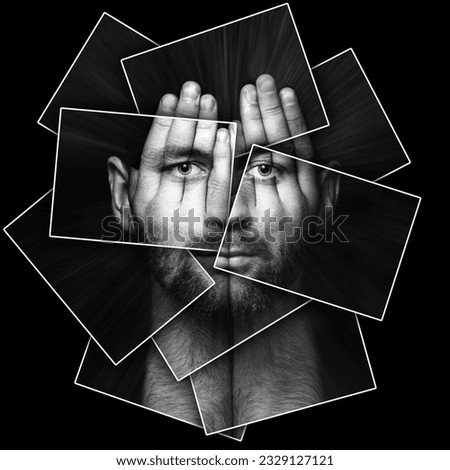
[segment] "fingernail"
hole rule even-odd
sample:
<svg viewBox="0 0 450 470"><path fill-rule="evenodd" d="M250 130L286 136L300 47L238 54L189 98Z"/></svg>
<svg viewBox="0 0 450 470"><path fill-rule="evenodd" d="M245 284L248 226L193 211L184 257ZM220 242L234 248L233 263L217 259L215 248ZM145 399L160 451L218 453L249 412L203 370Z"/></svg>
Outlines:
<svg viewBox="0 0 450 470"><path fill-rule="evenodd" d="M281 97L282 100L285 105L293 105L297 103L297 99L295 91L292 89L284 89L282 94Z"/></svg>
<svg viewBox="0 0 450 470"><path fill-rule="evenodd" d="M257 104L257 94L256 89L252 86L245 91L245 96L248 103L253 104Z"/></svg>
<svg viewBox="0 0 450 470"><path fill-rule="evenodd" d="M257 81L257 85L260 91L267 94L274 93L276 90L275 82L273 78L271 76L267 75L262 75L264 76L259 77Z"/></svg>
<svg viewBox="0 0 450 470"><path fill-rule="evenodd" d="M216 103L215 99L214 99L210 96L203 96L201 101L201 105L200 106L202 111L210 112L214 110Z"/></svg>
<svg viewBox="0 0 450 470"><path fill-rule="evenodd" d="M176 97L173 95L168 94L164 96L163 96L161 100L160 106L163 111L168 111L174 109L176 106Z"/></svg>
<svg viewBox="0 0 450 470"><path fill-rule="evenodd" d="M181 90L181 98L185 100L197 100L199 96L199 88L197 84L193 82L186 82L188 83L184 84Z"/></svg>
<svg viewBox="0 0 450 470"><path fill-rule="evenodd" d="M217 136L217 140L220 142L224 142L227 140L228 136L229 135L227 130L224 128L220 128L218 131Z"/></svg>

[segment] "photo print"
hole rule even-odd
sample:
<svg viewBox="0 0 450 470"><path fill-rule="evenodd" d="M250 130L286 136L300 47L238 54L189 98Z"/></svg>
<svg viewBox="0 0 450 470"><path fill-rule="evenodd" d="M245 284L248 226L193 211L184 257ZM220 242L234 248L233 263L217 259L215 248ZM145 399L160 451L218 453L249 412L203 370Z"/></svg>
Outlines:
<svg viewBox="0 0 450 470"><path fill-rule="evenodd" d="M75 380L77 385L204 429L206 434L223 434L240 441L249 424L376 389L357 314L382 321L421 200L416 196L379 184L379 180L411 162L352 48L311 68L288 3L161 46L104 12L37 123L58 135L54 188L4 228L7 235L91 336Z"/></svg>
<svg viewBox="0 0 450 470"><path fill-rule="evenodd" d="M311 68L330 120L330 126L303 137L293 139L301 147L302 142L310 140L314 149L315 161L320 164L326 164L332 160L337 161L344 172L373 181L377 181L409 164L410 160L405 149L364 71L354 51L349 49ZM272 148L282 151L286 144L268 145Z"/></svg>
<svg viewBox="0 0 450 470"><path fill-rule="evenodd" d="M196 253L195 256L216 283L200 298L194 302L151 338L154 342L177 380L181 380L263 331L307 304L310 299L257 283L213 268L216 254L205 254Z"/></svg>
<svg viewBox="0 0 450 470"><path fill-rule="evenodd" d="M211 278L188 250L173 250L165 248L112 244L92 243L81 241L50 238L48 233L51 203L51 190L5 228L5 232L100 347L112 363L116 364L120 362L213 285ZM155 275L161 275L161 269L165 272L176 271L195 278L195 283L186 283L182 286L175 287L176 280L165 278L166 286L155 280ZM161 295L170 288L173 295Z"/></svg>
<svg viewBox="0 0 450 470"><path fill-rule="evenodd" d="M103 13L93 30L38 120L38 124L57 135L58 129L59 112L61 107L73 107L124 112L135 112L136 108L120 63L123 57L155 47L156 43L107 13Z"/></svg>
<svg viewBox="0 0 450 470"><path fill-rule="evenodd" d="M114 366L95 343L90 340L86 349L75 380L75 384L160 414L202 428L202 423L189 378L178 383L173 377L153 344L148 342L128 357L121 364ZM221 433L226 437L240 441L244 438L245 426Z"/></svg>
<svg viewBox="0 0 450 470"><path fill-rule="evenodd" d="M273 286L380 320L384 314L420 203L420 197L340 172L338 162L332 161L326 166L314 164L314 152L311 142L294 140L283 145L289 154L257 146L251 150L233 205L219 252L214 267L267 285Z"/></svg>
<svg viewBox="0 0 450 470"><path fill-rule="evenodd" d="M152 116L68 109L62 108L55 173L51 229L51 237L138 244L217 251L229 207L231 178L236 124L172 116L193 105L166 95L162 99L156 113L165 115ZM215 115L214 109L202 112L202 107L215 102L207 97L196 108L201 117Z"/></svg>
<svg viewBox="0 0 450 470"><path fill-rule="evenodd" d="M407 155L353 51L348 50L312 68L333 125L313 133L271 146L271 148L291 151L296 147L301 151L312 146L316 162L326 165L332 161L341 170L372 179L379 179L409 163ZM304 305L307 299L265 285L261 287L268 300L263 304L254 301L255 284L237 276L223 276L219 270L212 268L211 253L195 253L197 258L217 282L202 299L194 303L154 336L153 340L178 380L186 377ZM234 160L232 191L234 199L248 159L242 156ZM202 312L206 307L199 308L204 303L211 309L220 297L227 313L206 315ZM282 132L286 122L286 113L280 113L273 127ZM249 309L248 304L258 313L245 317L229 314L233 311ZM263 118L260 122L253 122L254 134L265 134ZM174 347L172 341L174 335L183 335L183 348ZM369 246L361 258L356 260L355 267L368 257L370 250ZM324 292L331 296L337 288L332 282ZM342 265L341 270L349 277L349 260L345 260L347 269ZM339 208L347 199L342 192L338 202ZM301 110L297 109L298 126L302 125ZM291 274L297 271L288 264L286 270ZM349 301L334 294L334 301ZM248 302L238 302L249 292ZM267 262L271 276L275 273L271 264ZM339 278L338 269L334 266L332 272ZM398 221L388 229L395 232ZM354 255L365 246L361 242ZM354 295L360 297L360 285ZM324 296L323 292L314 292L318 296ZM279 110L285 110L280 101ZM318 266L316 277L321 273ZM288 117L293 117L292 108ZM367 309L372 309L373 305L367 305ZM352 279L353 285L358 280Z"/></svg>
<svg viewBox="0 0 450 470"><path fill-rule="evenodd" d="M285 102L295 98L299 102L303 112L306 130L313 131L328 125L328 120L296 26L288 4L284 4L226 24L123 59L122 64L139 112L148 114L153 113L162 95L176 93L187 79L198 84L197 94L204 93L213 95L217 99L219 119L224 121L245 120L244 114L255 113L258 100L270 112L271 100L278 95L277 91L289 87ZM253 143L264 144L268 142L253 140L253 136L247 135L247 152ZM273 142L280 141L275 134Z"/></svg>
<svg viewBox="0 0 450 470"><path fill-rule="evenodd" d="M397 134L384 110L355 53L351 48L311 68L313 73L331 124L326 128L292 139L293 143L298 147L311 142L314 149L315 161L320 164L327 164L332 160L338 162L341 170L347 173L373 181L377 181L409 164L410 160ZM233 183L235 192L239 183L246 161L244 157L234 160L234 174ZM287 145L286 139L291 131L278 123L281 134L279 138L285 142L278 144L263 145L276 150L284 151ZM260 129L254 133L261 135L266 132L265 121L261 119ZM244 147L241 141L240 148Z"/></svg>
<svg viewBox="0 0 450 470"><path fill-rule="evenodd" d="M349 312L336 312L335 308L315 302L311 302L255 337L190 376L206 433L211 434L308 408L372 390L376 387L357 317Z"/></svg>

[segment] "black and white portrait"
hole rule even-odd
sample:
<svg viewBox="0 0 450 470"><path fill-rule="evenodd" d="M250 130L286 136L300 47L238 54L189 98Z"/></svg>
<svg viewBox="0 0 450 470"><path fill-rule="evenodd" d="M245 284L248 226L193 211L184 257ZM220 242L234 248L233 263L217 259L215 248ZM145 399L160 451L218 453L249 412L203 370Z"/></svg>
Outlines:
<svg viewBox="0 0 450 470"><path fill-rule="evenodd" d="M96 9L82 19L73 8L64 17L74 16L81 29L69 29L67 38L62 23L35 58L43 61L40 76L22 85L21 94L30 100L16 124L23 136L14 143L27 149L9 153L15 164L4 173L15 184L5 192L5 232L12 258L5 263L7 309L4 337L17 338L5 357L4 394L17 395L16 420L7 419L7 435L22 428L35 437L48 413L50 442L83 445L103 436L112 446L123 440L125 448L159 449L171 445L193 449L209 446L236 448L320 448L322 442L372 445L403 431L400 422L413 426L416 407L435 391L433 366L440 355L424 345L424 337L432 337L425 308L418 303L426 278L437 274L421 267L431 238L413 238L423 205L417 172L413 161L414 147L402 137L415 120L402 120L429 91L425 87L396 107L404 83L383 38L390 25L390 14L373 12L378 24L371 29L369 15L341 6L328 22L321 21L328 8L296 4L268 5L264 3L253 9L248 5L121 5L109 13ZM76 429L78 414L87 429L64 443L65 422ZM365 47L351 40L367 27ZM39 134L23 132L30 115ZM402 65L401 53L410 54L409 43L395 51ZM48 20L35 40L53 31ZM56 43L61 56L48 55ZM408 256L410 243L421 249ZM436 218L426 220L427 235ZM415 53L417 69L425 67ZM58 377L65 388L55 386Z"/></svg>

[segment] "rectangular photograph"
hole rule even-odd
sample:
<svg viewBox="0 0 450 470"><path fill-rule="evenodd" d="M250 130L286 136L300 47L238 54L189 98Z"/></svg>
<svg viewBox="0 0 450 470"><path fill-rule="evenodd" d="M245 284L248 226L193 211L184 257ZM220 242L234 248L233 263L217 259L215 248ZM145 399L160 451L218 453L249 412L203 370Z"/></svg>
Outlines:
<svg viewBox="0 0 450 470"><path fill-rule="evenodd" d="M123 57L147 50L158 45L153 41L107 13L103 13L68 71L39 118L38 124L56 134L58 130L59 111L61 107L73 107L124 112L135 112L136 108L125 77L124 77L120 61ZM60 50L55 48L55 54L59 54Z"/></svg>
<svg viewBox="0 0 450 470"><path fill-rule="evenodd" d="M50 238L48 234L51 203L51 190L11 223L3 230L99 346L114 365L121 361L214 284L211 278L189 251L139 246L129 246ZM195 278L196 283L189 283L175 289L173 280L166 278L166 282L172 287L173 296L161 295L167 288L155 280L155 276L161 276L160 271L169 272L175 270Z"/></svg>
<svg viewBox="0 0 450 470"><path fill-rule="evenodd" d="M313 146L316 163L325 164L331 161L336 161L344 172L373 181L378 181L411 163L405 149L364 71L355 53L351 48L315 66L312 70L331 124L315 132L289 139L295 147ZM299 106L296 112L297 116L292 113L294 107L285 105L285 95L278 104L278 116L276 120L272 119L272 126L284 138L291 131L285 123L290 118L292 129L302 127L302 114ZM245 137L249 135L265 135L271 126L265 124L264 113L261 109L261 119L244 119L238 134L238 150L245 148ZM238 152L240 158L234 159L233 186L233 195L236 191L245 166L247 153ZM283 152L288 144L286 139L279 143L271 143L266 146Z"/></svg>
<svg viewBox="0 0 450 470"><path fill-rule="evenodd" d="M327 166L314 163L314 150L310 141L303 140L300 146L296 141L284 143L284 153L255 145L250 154L237 192L214 268L248 279L313 299L379 320L383 318L420 203L420 197L341 172L339 162L332 160Z"/></svg>
<svg viewBox="0 0 450 470"><path fill-rule="evenodd" d="M98 346L90 340L87 346L75 380L75 384L108 396L142 408L197 427L203 427L189 378L180 382L176 382L152 343L148 343L135 352L119 365L115 366L108 360ZM246 428L245 426L221 433L223 436L242 441ZM149 426L151 426L151 416L149 416Z"/></svg>
<svg viewBox="0 0 450 470"><path fill-rule="evenodd" d="M304 148L308 145L313 147L315 162L326 165L334 161L342 171L372 180L379 180L410 162L408 157L362 68L353 50L349 49L312 68L332 125L311 134L292 139L292 147ZM224 272L212 268L213 262L206 252L194 254L217 283L208 292L169 323L152 338L178 381L196 371L304 305L307 299L282 291L277 292L274 288L266 285L264 289L267 299L265 304L255 301L255 283L233 275L223 276ZM234 159L232 195L235 195L248 160L242 156ZM184 337L182 349L173 347L172 338L178 334ZM236 310L247 311L250 303L255 313L247 316L237 315ZM288 141L269 147L274 149L287 147ZM240 298L246 296L249 302L241 302ZM338 288L328 285L329 290Z"/></svg>
<svg viewBox="0 0 450 470"><path fill-rule="evenodd" d="M357 317L349 312L339 312L334 308L314 301L265 331L190 376L206 434L212 434L247 424L253 423L375 390L376 386ZM299 414L297 426L301 427L302 418Z"/></svg>
<svg viewBox="0 0 450 470"><path fill-rule="evenodd" d="M217 251L229 207L236 123L163 115L153 116L62 108L55 171L51 226L50 233L52 237L182 248L197 250ZM164 113L166 101L162 100L157 110ZM169 105L182 106L182 98L177 104L169 97Z"/></svg>
<svg viewBox="0 0 450 470"><path fill-rule="evenodd" d="M373 181L377 181L409 164L411 160L385 111L353 49L349 49L315 66L312 70L330 121L330 126L305 136L294 139L299 145L310 138L315 154L315 162L325 164L333 159L338 162L342 171ZM269 147L282 150L284 144L275 145Z"/></svg>
<svg viewBox="0 0 450 470"><path fill-rule="evenodd" d="M196 253L195 256L216 283L212 287L151 338L154 342L177 380L181 380L245 342L306 305L310 299L268 286L262 286L250 280L212 268L217 254ZM180 279L179 284L186 282Z"/></svg>
<svg viewBox="0 0 450 470"><path fill-rule="evenodd" d="M123 59L122 64L139 112L151 114L163 95L169 93L177 93L183 83L189 80L197 83L203 93L210 94L217 98L220 120L230 121L240 119L244 120L243 114L253 111L253 104L259 100L267 109L271 108L276 85L280 89L290 87L296 94L304 115L305 126L288 137L292 137L307 131L313 131L328 125L328 119L297 29L288 4L284 4L193 35ZM248 150L252 143L267 144L267 139L248 135L247 140ZM270 144L286 137L280 135L268 136Z"/></svg>

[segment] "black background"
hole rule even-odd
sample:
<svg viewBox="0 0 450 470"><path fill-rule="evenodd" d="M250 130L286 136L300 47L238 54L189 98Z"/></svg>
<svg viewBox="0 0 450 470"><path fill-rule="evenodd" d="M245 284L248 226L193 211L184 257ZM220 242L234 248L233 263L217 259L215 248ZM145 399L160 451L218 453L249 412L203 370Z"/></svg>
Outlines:
<svg viewBox="0 0 450 470"><path fill-rule="evenodd" d="M332 7L319 2L293 2L291 6L311 66L352 46L413 162L410 166L385 179L382 183L423 196L423 201L383 323L364 318L360 321L379 390L249 426L242 444L220 437L204 437L204 431L72 385L87 341L86 333L6 236L2 234L3 299L1 335L2 359L2 448L93 449L172 449L195 448L313 449L446 448L445 432L437 427L448 420L446 359L448 355L443 320L448 316L448 306L438 304L439 289L434 279L439 275L432 263L443 259L439 235L443 230L442 222L430 210L447 202L438 198L434 176L441 166L443 154L431 154L429 143L437 134L427 132L425 127L445 118L425 111L436 100L425 81L433 68L427 54L433 47L425 42L423 26L428 21L423 9L394 11L391 4L353 8L336 2ZM278 4L261 1L257 3L135 2L130 0L116 5L112 3L62 3L56 8L22 5L20 11L8 11L8 18L15 20L14 36L22 42L4 42L5 94L9 100L4 134L2 223L3 227L52 187L56 137L35 123L103 11L107 12L161 44L240 18Z"/></svg>

